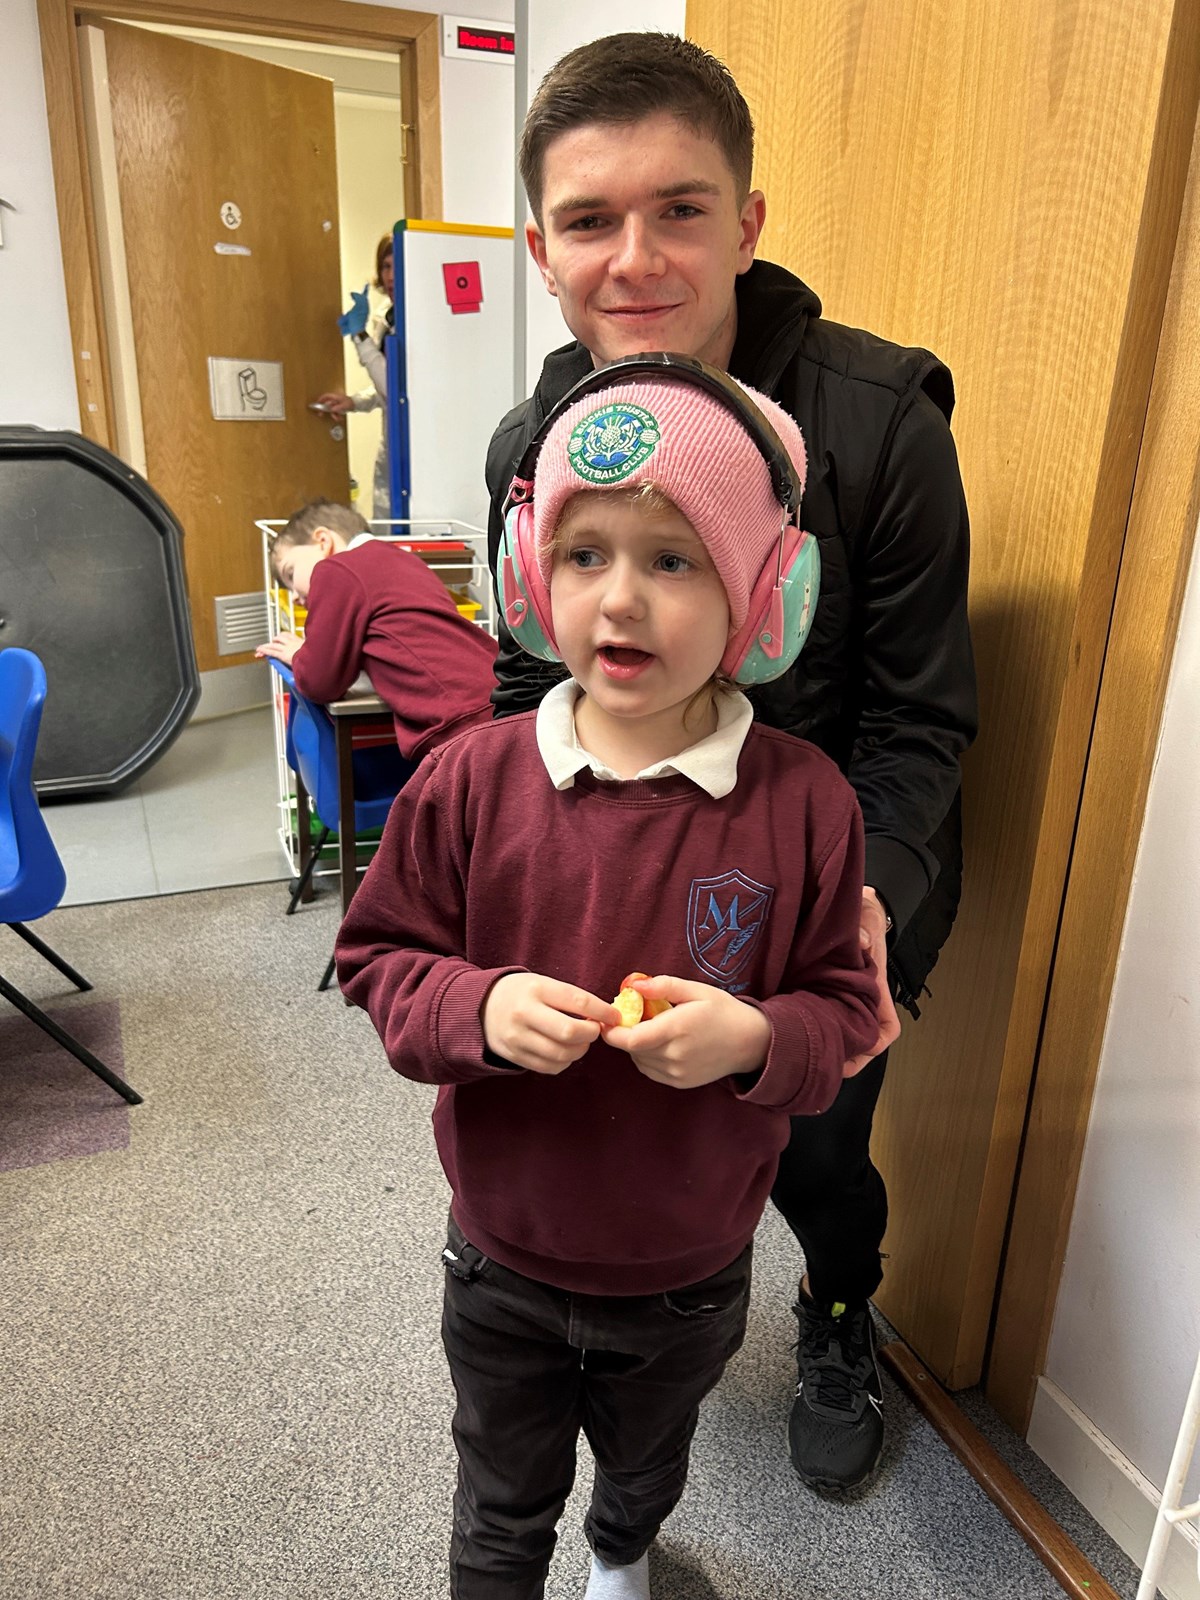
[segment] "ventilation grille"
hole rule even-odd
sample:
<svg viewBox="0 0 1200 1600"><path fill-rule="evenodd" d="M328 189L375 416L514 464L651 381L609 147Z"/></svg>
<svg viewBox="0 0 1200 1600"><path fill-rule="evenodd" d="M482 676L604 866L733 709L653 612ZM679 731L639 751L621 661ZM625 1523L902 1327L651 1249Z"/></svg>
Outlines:
<svg viewBox="0 0 1200 1600"><path fill-rule="evenodd" d="M244 652L268 641L271 636L267 595L262 590L239 595L220 596L215 598L218 655L227 655Z"/></svg>

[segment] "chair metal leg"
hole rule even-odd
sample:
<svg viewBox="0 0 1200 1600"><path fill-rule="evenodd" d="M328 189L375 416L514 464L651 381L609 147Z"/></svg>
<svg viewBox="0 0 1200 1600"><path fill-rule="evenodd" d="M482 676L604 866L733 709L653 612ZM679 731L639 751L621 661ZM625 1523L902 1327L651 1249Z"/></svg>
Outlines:
<svg viewBox="0 0 1200 1600"><path fill-rule="evenodd" d="M348 909L357 886L357 847L354 793L353 732L350 719L339 716L335 721L335 744L338 764L339 852L340 883L343 916Z"/></svg>
<svg viewBox="0 0 1200 1600"><path fill-rule="evenodd" d="M301 899L306 897L305 892L311 881L320 852L328 838L330 831L329 826L323 826L315 846L311 850L300 876L297 880L285 915L292 915Z"/></svg>
<svg viewBox="0 0 1200 1600"><path fill-rule="evenodd" d="M69 980L78 989L85 992L92 990L93 986L25 925L17 922L8 924L19 936Z"/></svg>
<svg viewBox="0 0 1200 1600"><path fill-rule="evenodd" d="M309 796L300 773L295 771L295 780L297 815L296 838L301 873L311 858L311 816ZM308 883L302 889L301 898L304 903L310 903L314 896L310 872Z"/></svg>
<svg viewBox="0 0 1200 1600"><path fill-rule="evenodd" d="M335 968L335 956L331 956L321 981L318 986L319 991L323 992L328 989L334 976Z"/></svg>
<svg viewBox="0 0 1200 1600"><path fill-rule="evenodd" d="M0 974L0 995L12 1004L132 1105L142 1103L143 1098L118 1076L112 1072L89 1051L9 983Z"/></svg>

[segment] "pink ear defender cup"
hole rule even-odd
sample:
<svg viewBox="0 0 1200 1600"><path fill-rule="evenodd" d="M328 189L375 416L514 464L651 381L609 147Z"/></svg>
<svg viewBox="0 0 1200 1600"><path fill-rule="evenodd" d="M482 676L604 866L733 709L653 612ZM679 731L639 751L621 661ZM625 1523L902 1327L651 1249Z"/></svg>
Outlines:
<svg viewBox="0 0 1200 1600"><path fill-rule="evenodd" d="M504 536L497 568L497 589L501 615L512 636L522 648L539 659L559 662L552 626L549 590L542 578L533 554L533 483L516 477L510 489L505 514Z"/></svg>
<svg viewBox="0 0 1200 1600"><path fill-rule="evenodd" d="M731 633L720 670L745 687L780 676L794 663L808 633L820 586L817 541L798 528L798 510L805 477L806 453L799 427L776 403L739 385L720 370L689 356L655 352L614 362L584 377L548 416L522 458L506 501L504 534L497 564L497 590L503 619L521 648L542 659L557 661L550 606L551 542L565 503L578 492L652 482L677 506L705 543L730 600Z"/></svg>

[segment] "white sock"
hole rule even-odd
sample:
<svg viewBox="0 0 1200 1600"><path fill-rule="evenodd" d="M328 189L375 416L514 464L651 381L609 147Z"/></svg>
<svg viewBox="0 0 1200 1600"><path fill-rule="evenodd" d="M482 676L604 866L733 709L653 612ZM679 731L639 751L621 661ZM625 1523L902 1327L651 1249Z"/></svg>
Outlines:
<svg viewBox="0 0 1200 1600"><path fill-rule="evenodd" d="M648 1561L647 1553L631 1565L620 1567L610 1566L593 1553L592 1567L584 1600L650 1600Z"/></svg>

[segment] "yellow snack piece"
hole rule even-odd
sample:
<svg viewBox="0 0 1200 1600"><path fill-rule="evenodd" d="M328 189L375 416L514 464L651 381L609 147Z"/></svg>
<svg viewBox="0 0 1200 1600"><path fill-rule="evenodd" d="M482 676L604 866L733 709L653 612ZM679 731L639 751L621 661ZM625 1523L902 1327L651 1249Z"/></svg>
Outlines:
<svg viewBox="0 0 1200 1600"><path fill-rule="evenodd" d="M666 999L647 999L643 996L643 1005L637 1020L649 1020L672 1009L672 1004ZM635 971L626 976L622 984L622 992L627 992L636 981L648 981L649 975L643 972Z"/></svg>
<svg viewBox="0 0 1200 1600"><path fill-rule="evenodd" d="M633 1027L643 1019L643 998L639 992L630 988L623 988L614 999L613 1004L620 1015L620 1026Z"/></svg>

